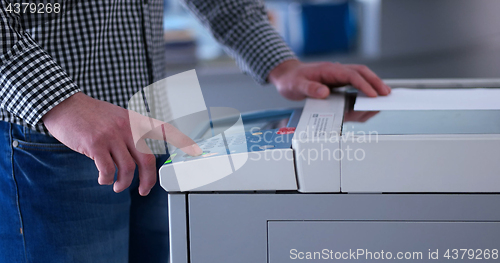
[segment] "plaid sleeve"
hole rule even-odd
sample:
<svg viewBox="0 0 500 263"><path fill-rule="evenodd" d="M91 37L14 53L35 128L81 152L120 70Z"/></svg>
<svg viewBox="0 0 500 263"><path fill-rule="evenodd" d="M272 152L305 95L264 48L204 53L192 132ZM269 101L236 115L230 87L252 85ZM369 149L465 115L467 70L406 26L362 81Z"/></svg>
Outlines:
<svg viewBox="0 0 500 263"><path fill-rule="evenodd" d="M53 59L49 54L42 49L20 25L20 17L14 13L6 11L6 1L0 0L1 5L0 14L0 108L5 110L24 120L28 124L33 125L37 124L45 113L64 100L79 91L78 87L67 74Z"/></svg>
<svg viewBox="0 0 500 263"><path fill-rule="evenodd" d="M214 37L224 46L226 50L236 61L242 70L252 76L258 83L263 84L267 82L267 78L271 70L283 61L296 58L295 54L291 50L276 31L270 24L268 20L264 5L261 1L257 0L184 0L186 6L199 18L202 23L210 29Z"/></svg>

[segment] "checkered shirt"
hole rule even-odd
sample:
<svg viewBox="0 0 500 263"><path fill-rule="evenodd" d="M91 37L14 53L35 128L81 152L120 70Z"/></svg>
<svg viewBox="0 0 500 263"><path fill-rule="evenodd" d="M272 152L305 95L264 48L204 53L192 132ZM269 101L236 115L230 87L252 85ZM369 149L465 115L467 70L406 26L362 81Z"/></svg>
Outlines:
<svg viewBox="0 0 500 263"><path fill-rule="evenodd" d="M80 91L96 99L106 101L125 108L129 99L142 88L164 77L163 0L45 0L41 1L15 0L0 0L0 120L28 126L42 133L48 133L41 120L42 116L55 106L75 93ZM184 0L184 4L209 28L214 36L235 59L242 70L247 73L259 83L265 83L269 72L281 62L296 57L269 23L263 3L258 0ZM60 3L61 9L59 13L30 13L30 6L23 10L25 2L43 5ZM15 9L19 3L20 11Z"/></svg>

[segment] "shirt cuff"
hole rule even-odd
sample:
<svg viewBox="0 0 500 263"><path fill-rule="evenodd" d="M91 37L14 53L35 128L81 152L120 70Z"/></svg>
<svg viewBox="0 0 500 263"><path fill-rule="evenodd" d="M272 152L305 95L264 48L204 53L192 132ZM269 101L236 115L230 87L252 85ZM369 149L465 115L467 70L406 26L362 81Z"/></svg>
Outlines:
<svg viewBox="0 0 500 263"><path fill-rule="evenodd" d="M54 60L50 55L46 52L33 40L29 37L23 37L2 57L0 67L0 107L22 119L30 125L34 125L41 121L42 116L65 99L80 91L78 87L63 69Z"/></svg>

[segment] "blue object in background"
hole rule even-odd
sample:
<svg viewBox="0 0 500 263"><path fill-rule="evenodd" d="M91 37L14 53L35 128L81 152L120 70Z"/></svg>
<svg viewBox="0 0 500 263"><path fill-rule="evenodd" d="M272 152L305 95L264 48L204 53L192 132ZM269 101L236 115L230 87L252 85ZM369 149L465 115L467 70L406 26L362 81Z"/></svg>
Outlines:
<svg viewBox="0 0 500 263"><path fill-rule="evenodd" d="M321 54L335 52L347 52L351 50L356 40L356 21L351 3L347 0L342 2L326 3L294 3L289 5L288 22L288 31L285 37L286 40L297 54L304 55Z"/></svg>

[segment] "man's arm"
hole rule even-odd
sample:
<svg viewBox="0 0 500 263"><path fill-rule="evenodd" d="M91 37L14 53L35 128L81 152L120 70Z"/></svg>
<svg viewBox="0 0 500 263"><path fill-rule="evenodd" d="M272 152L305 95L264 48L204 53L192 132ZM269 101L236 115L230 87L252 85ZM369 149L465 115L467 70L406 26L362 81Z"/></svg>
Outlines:
<svg viewBox="0 0 500 263"><path fill-rule="evenodd" d="M67 98L79 91L77 86L62 68L53 60L51 56L36 43L28 33L24 31L21 25L19 15L13 12L6 11L7 1L0 0L0 104L1 108L9 112L22 119L30 125L34 125L40 121L43 115Z"/></svg>
<svg viewBox="0 0 500 263"><path fill-rule="evenodd" d="M297 100L307 97L323 98L329 95L329 90L327 86L339 86L351 84L369 96L386 95L390 92L390 88L384 84L374 73L364 66L358 65L343 65L336 63L301 63L275 30L270 24L262 1L256 0L183 0L188 8L197 16L202 23L210 29L215 39L224 46L229 54L235 58L240 68L252 76L257 82L262 84L268 81L272 82L284 97Z"/></svg>
<svg viewBox="0 0 500 263"><path fill-rule="evenodd" d="M263 84L267 82L267 78L271 70L284 61L297 58L294 54L270 24L268 20L264 5L261 1L251 0L182 0L185 4L205 26L209 29L216 40L225 48L226 52L234 58L241 69L248 74L259 83Z"/></svg>
<svg viewBox="0 0 500 263"><path fill-rule="evenodd" d="M114 184L114 191L119 192L127 188L132 181L136 164L138 165L140 182L139 191L140 195L147 195L156 182L155 156L151 153L143 153L148 150L144 140L134 143L133 133L144 134L146 133L156 139L164 140L161 127L165 130L165 136L171 143L187 153L193 155L201 154L201 149L189 138L170 125L135 113L106 102L97 100L83 94L69 76L44 49L40 47L22 27L19 16L6 10L6 1L0 0L0 107L22 119L30 125L34 125L42 121L52 135L68 147L91 158L95 162L99 172L98 183L103 184ZM118 169L117 180L113 181L117 165ZM151 120L157 129L151 131Z"/></svg>

